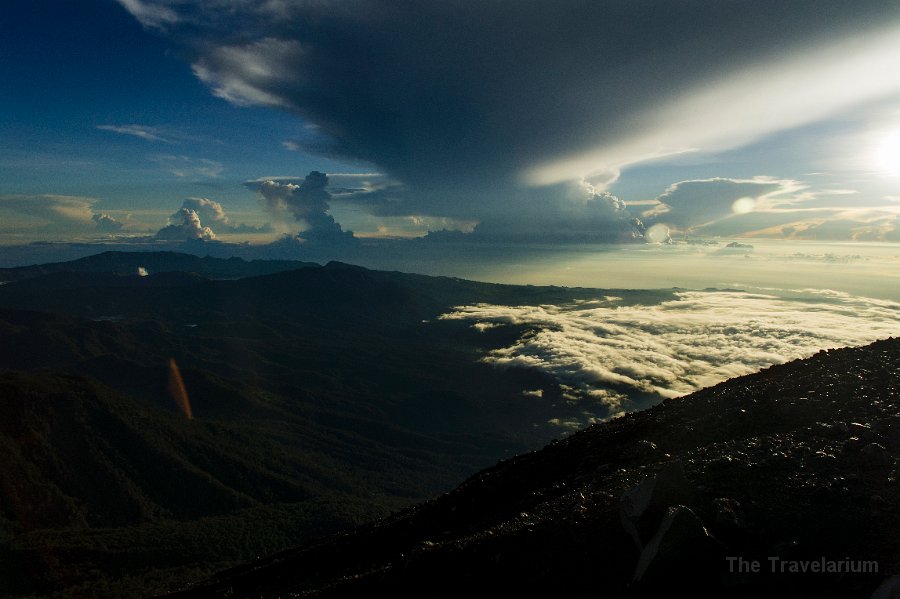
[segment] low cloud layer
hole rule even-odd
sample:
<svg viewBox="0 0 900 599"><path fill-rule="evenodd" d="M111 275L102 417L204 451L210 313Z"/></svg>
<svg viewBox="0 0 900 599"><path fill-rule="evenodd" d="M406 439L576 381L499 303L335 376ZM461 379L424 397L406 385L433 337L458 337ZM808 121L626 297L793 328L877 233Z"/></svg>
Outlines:
<svg viewBox="0 0 900 599"><path fill-rule="evenodd" d="M606 404L611 413L635 408L629 397L647 392L664 397L675 397L776 364L811 355L821 349L865 344L877 339L900 334L900 303L854 296L839 292L806 290L802 292L771 294L713 291L679 292L673 300L653 305L622 305L615 296L577 304L516 307L487 305L465 306L441 318L472 321L476 328L500 324L523 325L530 330L512 346L491 351L484 361L500 366L535 367L554 374L560 382Z"/></svg>

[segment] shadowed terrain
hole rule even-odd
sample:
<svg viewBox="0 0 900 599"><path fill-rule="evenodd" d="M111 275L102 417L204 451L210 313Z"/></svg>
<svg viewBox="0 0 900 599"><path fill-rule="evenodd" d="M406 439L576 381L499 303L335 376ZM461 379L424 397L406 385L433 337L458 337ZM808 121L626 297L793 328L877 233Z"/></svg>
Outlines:
<svg viewBox="0 0 900 599"><path fill-rule="evenodd" d="M560 432L548 420L579 411L549 375L522 369L499 370L478 361L486 350L512 341L523 331L516 327L478 332L465 323L435 319L456 304L479 302L527 304L596 297L598 290L507 286L367 270L339 263L274 272L284 265L261 264L262 276L234 278L254 263L138 253L106 254L71 263L23 269L0 288L0 440L4 455L0 473L0 591L13 596L54 592L72 596L141 596L179 586L233 564L290 547L311 538L374 520L445 491L498 459L539 447ZM170 387L172 360L180 373L194 419L188 421ZM627 302L655 302L670 292L620 292ZM538 388L543 396L522 395ZM151 272L137 275L139 265Z"/></svg>
<svg viewBox="0 0 900 599"><path fill-rule="evenodd" d="M653 597L672 595L724 597L892 597L900 586L891 576L900 572L900 491L896 459L900 454L900 339L888 339L865 347L833 350L736 379L585 430L537 451L507 460L468 479L454 491L372 525L267 558L224 573L179 597L456 597L473 591L506 596ZM736 558L759 563L759 572L739 569Z"/></svg>

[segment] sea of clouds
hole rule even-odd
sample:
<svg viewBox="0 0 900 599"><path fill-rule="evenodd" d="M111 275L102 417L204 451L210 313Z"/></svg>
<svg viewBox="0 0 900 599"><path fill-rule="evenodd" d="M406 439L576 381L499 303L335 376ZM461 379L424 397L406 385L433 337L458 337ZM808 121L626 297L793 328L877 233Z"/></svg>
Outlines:
<svg viewBox="0 0 900 599"><path fill-rule="evenodd" d="M653 305L624 305L617 296L600 296L595 300L561 305L511 306L481 304L460 307L440 318L470 321L477 330L506 325L524 326L527 330L514 344L489 352L482 360L498 366L520 366L538 368L553 374L571 399L591 398L608 408L605 418L638 408L635 398L654 394L662 398L677 397L736 376L745 375L776 364L811 355L822 349L861 345L900 333L900 303L827 290L800 290L786 291L769 289L752 291L680 291L672 299Z"/></svg>

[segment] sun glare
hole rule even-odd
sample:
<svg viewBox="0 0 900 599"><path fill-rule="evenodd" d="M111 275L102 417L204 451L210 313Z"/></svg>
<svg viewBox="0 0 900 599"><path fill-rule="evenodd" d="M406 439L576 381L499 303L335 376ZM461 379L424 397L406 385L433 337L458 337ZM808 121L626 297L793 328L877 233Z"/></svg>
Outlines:
<svg viewBox="0 0 900 599"><path fill-rule="evenodd" d="M893 175L900 175L900 129L890 133L883 138L878 148L876 156L877 165L880 170Z"/></svg>

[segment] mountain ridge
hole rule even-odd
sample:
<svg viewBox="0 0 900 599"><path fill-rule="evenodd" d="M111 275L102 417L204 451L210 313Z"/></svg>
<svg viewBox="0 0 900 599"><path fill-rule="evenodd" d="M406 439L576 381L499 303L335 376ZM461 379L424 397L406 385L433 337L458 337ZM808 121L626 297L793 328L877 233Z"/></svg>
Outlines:
<svg viewBox="0 0 900 599"><path fill-rule="evenodd" d="M200 257L192 254L170 251L123 252L111 250L69 261L8 268L0 268L0 281L11 282L60 272L83 273L105 273L119 275L137 275L141 273L172 272L177 271L197 274L211 278L238 278L320 265L316 263L288 260L253 260L249 261L236 257L225 259L208 256Z"/></svg>

